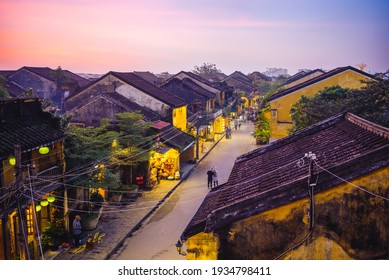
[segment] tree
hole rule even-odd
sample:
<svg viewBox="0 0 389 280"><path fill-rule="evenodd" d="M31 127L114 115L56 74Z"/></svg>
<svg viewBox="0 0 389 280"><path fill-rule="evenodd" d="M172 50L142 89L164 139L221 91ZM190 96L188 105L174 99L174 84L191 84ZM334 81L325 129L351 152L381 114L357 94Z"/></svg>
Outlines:
<svg viewBox="0 0 389 280"><path fill-rule="evenodd" d="M194 66L194 70L191 71L207 80L212 81L220 81L220 74L222 73L221 70L220 70L216 68L216 64L210 63L203 63L203 65L199 66Z"/></svg>
<svg viewBox="0 0 389 280"><path fill-rule="evenodd" d="M148 160L149 156L148 150L151 146L152 142L145 141L150 131L151 123L144 121L143 115L138 112L126 112L117 114L119 120L117 126L119 128L119 132L117 140L113 146L113 150L110 162L114 165L116 170L121 169L124 174L127 169L129 173L128 176L131 184L132 182L132 175L133 167Z"/></svg>
<svg viewBox="0 0 389 280"><path fill-rule="evenodd" d="M308 97L302 96L298 102L292 106L291 115L293 123L293 127L291 132L295 132L330 117L343 112L350 112L378 124L389 127L389 80L370 80L365 82L365 85L360 90L342 88L338 86L327 87L312 97Z"/></svg>
<svg viewBox="0 0 389 280"><path fill-rule="evenodd" d="M0 98L9 98L10 96L7 90L4 86L4 84L6 80L1 74L0 77Z"/></svg>
<svg viewBox="0 0 389 280"><path fill-rule="evenodd" d="M254 136L256 139L257 144L265 144L269 143L270 135L270 123L268 119L266 118L265 113L269 110L269 106L260 110L254 131Z"/></svg>
<svg viewBox="0 0 389 280"><path fill-rule="evenodd" d="M52 73L52 77L55 81L56 87L55 95L52 99L55 104L60 105L58 106L62 109L64 95L63 97L63 87L66 83L68 79L67 78L64 72L60 66L58 66Z"/></svg>

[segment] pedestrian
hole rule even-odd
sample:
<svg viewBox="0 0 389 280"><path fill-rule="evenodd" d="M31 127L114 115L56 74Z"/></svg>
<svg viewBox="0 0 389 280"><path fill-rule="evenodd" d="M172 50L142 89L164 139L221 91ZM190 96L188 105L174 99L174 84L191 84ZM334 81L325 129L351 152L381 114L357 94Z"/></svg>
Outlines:
<svg viewBox="0 0 389 280"><path fill-rule="evenodd" d="M72 224L73 234L74 239L74 243L75 247L79 247L80 243L81 234L82 232L81 217L78 215L76 215L74 220Z"/></svg>
<svg viewBox="0 0 389 280"><path fill-rule="evenodd" d="M212 169L210 169L207 171L208 187L208 188L212 189L213 178L213 174L214 174Z"/></svg>
<svg viewBox="0 0 389 280"><path fill-rule="evenodd" d="M213 186L216 187L218 186L218 176L217 172L215 168L211 169L213 170Z"/></svg>
<svg viewBox="0 0 389 280"><path fill-rule="evenodd" d="M238 124L239 130L241 126L241 121L239 121Z"/></svg>
<svg viewBox="0 0 389 280"><path fill-rule="evenodd" d="M234 126L235 124L235 130L239 129L238 128L238 122L239 124L238 119L235 119Z"/></svg>
<svg viewBox="0 0 389 280"><path fill-rule="evenodd" d="M226 133L226 137L227 139L231 139L231 129L232 128L228 127Z"/></svg>

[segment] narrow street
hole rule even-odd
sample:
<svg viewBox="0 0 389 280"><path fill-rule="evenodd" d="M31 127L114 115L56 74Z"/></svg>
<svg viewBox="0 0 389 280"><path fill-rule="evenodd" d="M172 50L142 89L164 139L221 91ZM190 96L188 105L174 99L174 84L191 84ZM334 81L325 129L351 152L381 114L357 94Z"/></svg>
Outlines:
<svg viewBox="0 0 389 280"><path fill-rule="evenodd" d="M243 123L241 127L238 131L233 130L231 139L222 139L199 164L191 174L177 189L161 207L132 237L128 238L121 249L116 255L115 259L122 260L179 260L185 259L185 256L179 255L175 246L176 242L202 202L208 191L207 184L207 177L206 173L209 168L215 167L218 172L219 184L225 183L229 176L235 160L237 156L252 150L258 148L251 133L253 130L253 123Z"/></svg>

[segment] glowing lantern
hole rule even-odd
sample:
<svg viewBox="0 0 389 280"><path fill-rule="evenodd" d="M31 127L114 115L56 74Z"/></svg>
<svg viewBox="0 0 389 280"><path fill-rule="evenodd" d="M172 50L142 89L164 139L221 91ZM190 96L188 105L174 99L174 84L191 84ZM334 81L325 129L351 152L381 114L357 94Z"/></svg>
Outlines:
<svg viewBox="0 0 389 280"><path fill-rule="evenodd" d="M40 203L40 205L44 207L48 205L50 203L46 200L42 200Z"/></svg>
<svg viewBox="0 0 389 280"><path fill-rule="evenodd" d="M9 164L11 165L15 165L16 163L16 158L13 156L12 155L9 159Z"/></svg>
<svg viewBox="0 0 389 280"><path fill-rule="evenodd" d="M55 196L51 195L49 196L48 196L47 200L49 203L53 203L55 200Z"/></svg>
<svg viewBox="0 0 389 280"><path fill-rule="evenodd" d="M41 205L36 205L35 208L38 213L41 209L42 208Z"/></svg>
<svg viewBox="0 0 389 280"><path fill-rule="evenodd" d="M38 154L44 155L48 154L50 151L49 147L40 147L38 151L40 153Z"/></svg>

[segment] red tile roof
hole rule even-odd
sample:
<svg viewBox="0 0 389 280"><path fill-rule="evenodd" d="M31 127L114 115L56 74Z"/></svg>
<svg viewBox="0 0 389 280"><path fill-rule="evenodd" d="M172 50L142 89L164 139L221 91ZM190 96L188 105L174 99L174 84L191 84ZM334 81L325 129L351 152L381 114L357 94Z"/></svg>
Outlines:
<svg viewBox="0 0 389 280"><path fill-rule="evenodd" d="M333 117L301 131L263 147L238 157L227 182L218 189L209 193L183 233L183 239L202 231L208 232L236 221L289 203L307 197L307 180L308 174L307 161L304 157L305 153L312 152L317 155L317 162L320 166L345 179L351 180L378 169L389 165L389 129L372 123L349 113ZM338 185L343 181L317 168L314 173L320 175L315 192L319 192Z"/></svg>

